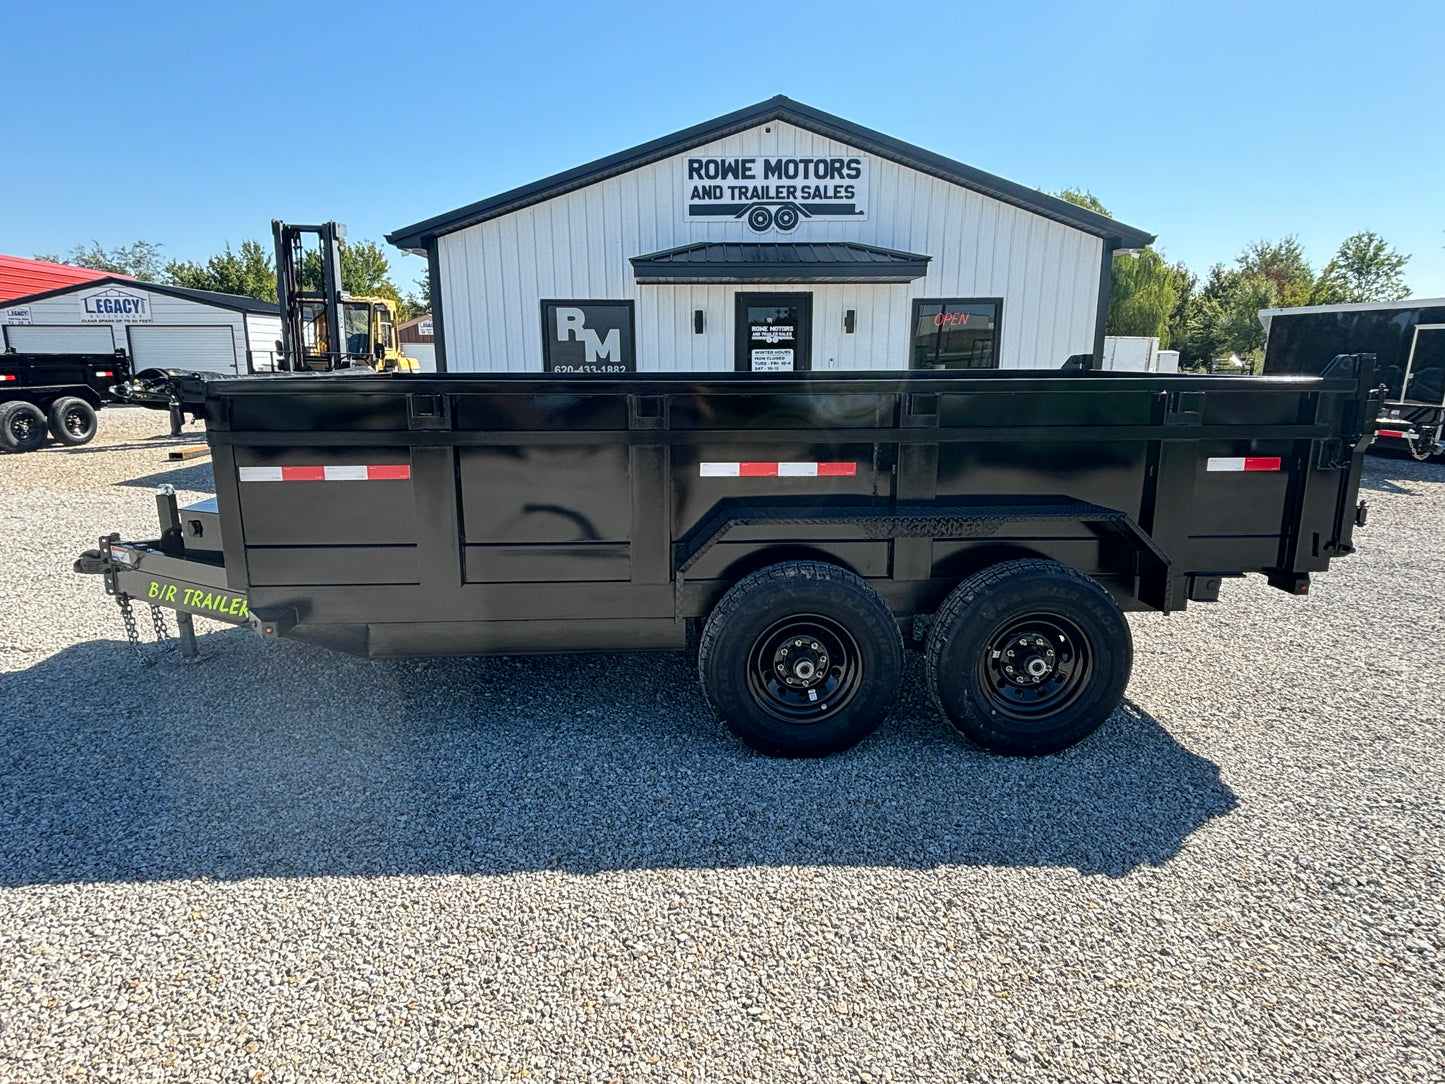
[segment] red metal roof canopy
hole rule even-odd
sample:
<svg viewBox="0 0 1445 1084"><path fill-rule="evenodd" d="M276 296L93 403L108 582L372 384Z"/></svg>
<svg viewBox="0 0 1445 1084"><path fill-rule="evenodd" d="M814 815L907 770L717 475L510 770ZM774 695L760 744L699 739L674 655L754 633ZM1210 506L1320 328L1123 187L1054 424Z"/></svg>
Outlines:
<svg viewBox="0 0 1445 1084"><path fill-rule="evenodd" d="M0 255L0 302L28 296L71 285L103 278L131 278L124 275L68 265L10 256Z"/></svg>

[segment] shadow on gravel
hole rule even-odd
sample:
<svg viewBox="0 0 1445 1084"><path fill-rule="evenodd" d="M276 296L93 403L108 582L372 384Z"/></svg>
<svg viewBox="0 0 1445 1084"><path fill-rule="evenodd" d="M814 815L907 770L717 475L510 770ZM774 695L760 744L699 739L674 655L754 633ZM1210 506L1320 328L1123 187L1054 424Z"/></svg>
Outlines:
<svg viewBox="0 0 1445 1084"><path fill-rule="evenodd" d="M214 476L211 462L207 461L199 463L179 464L155 473L113 483L116 487L129 487L153 489L163 483L168 483L180 489L210 493L214 491Z"/></svg>
<svg viewBox="0 0 1445 1084"><path fill-rule="evenodd" d="M0 679L5 735L0 761L0 884L284 876L488 873L558 869L586 874L616 870L798 864L929 867L941 864L1066 867L1112 876L1170 860L1192 832L1236 805L1215 764L1183 748L1152 718L1127 701L1101 731L1072 750L1039 760L1009 759L982 753L953 731L928 704L917 657L911 657L900 705L876 735L849 753L809 763L757 756L721 730L703 706L692 662L678 654L368 662L289 642L268 645L244 631L203 635L203 661L188 666L172 655L150 670L139 670L121 641L85 643Z"/></svg>
<svg viewBox="0 0 1445 1084"><path fill-rule="evenodd" d="M1366 457L1361 482L1361 489L1411 496L1418 495L1419 491L1408 483L1420 483L1445 482L1445 463L1416 461L1406 453L1392 449L1375 449Z"/></svg>

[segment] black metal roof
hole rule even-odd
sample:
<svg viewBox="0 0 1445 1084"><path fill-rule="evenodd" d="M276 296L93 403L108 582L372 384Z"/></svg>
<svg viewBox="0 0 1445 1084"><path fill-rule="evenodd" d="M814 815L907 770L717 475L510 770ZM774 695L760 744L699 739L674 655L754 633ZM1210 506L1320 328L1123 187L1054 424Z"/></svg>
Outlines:
<svg viewBox="0 0 1445 1084"><path fill-rule="evenodd" d="M243 312L273 315L280 314L278 302L261 300L242 295L187 288L117 276L107 276L5 301L6 306L19 305L79 291L112 285L130 289L141 290Z"/></svg>
<svg viewBox="0 0 1445 1084"><path fill-rule="evenodd" d="M904 283L924 276L931 257L850 242L704 242L631 258L636 280L640 283L688 283L749 281L838 283Z"/></svg>
<svg viewBox="0 0 1445 1084"><path fill-rule="evenodd" d="M420 253L438 236L457 231L632 170L769 121L780 120L956 184L1102 238L1121 248L1141 248L1156 239L1153 235L1020 184L1014 183L779 95L765 101L721 117L389 233L385 238L395 246Z"/></svg>

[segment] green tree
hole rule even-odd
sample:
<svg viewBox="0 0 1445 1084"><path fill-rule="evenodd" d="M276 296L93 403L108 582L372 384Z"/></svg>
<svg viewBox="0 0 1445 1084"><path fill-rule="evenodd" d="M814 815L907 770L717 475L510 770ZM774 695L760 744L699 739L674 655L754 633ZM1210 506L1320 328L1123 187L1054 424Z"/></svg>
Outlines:
<svg viewBox="0 0 1445 1084"><path fill-rule="evenodd" d="M429 275L424 275L415 280L416 290L408 293L403 299L402 320L408 320L417 316L430 313L432 304L430 279Z"/></svg>
<svg viewBox="0 0 1445 1084"><path fill-rule="evenodd" d="M1265 333L1258 316L1259 310L1277 306L1277 287L1274 281L1259 272L1215 264L1205 284L1191 300L1187 310L1182 316L1181 361L1196 363L1235 354L1255 366L1262 357Z"/></svg>
<svg viewBox="0 0 1445 1084"><path fill-rule="evenodd" d="M1183 265L1169 265L1152 246L1136 253L1116 254L1114 258L1106 331L1109 335L1157 336L1163 349L1171 346L1171 324L1191 277Z"/></svg>
<svg viewBox="0 0 1445 1084"><path fill-rule="evenodd" d="M1280 306L1293 306L1307 304L1315 286L1315 275L1296 237L1290 235L1279 242L1256 241L1249 245L1236 261L1241 271L1267 279L1275 286L1276 304Z"/></svg>
<svg viewBox="0 0 1445 1084"><path fill-rule="evenodd" d="M340 244L341 270L341 288L350 295L386 297L404 306L402 297L390 278L390 266L384 250L375 241L361 241L354 244L343 240ZM308 250L303 257L302 280L307 289L320 289L323 279L320 251Z"/></svg>
<svg viewBox="0 0 1445 1084"><path fill-rule="evenodd" d="M1187 292L1193 285L1193 277L1182 264L1169 265L1157 250L1150 246L1139 252L1119 253L1114 256L1106 332L1111 335L1154 336L1159 338L1161 347L1168 348L1172 342L1179 309ZM1109 218L1108 208L1090 191L1066 187L1058 193L1058 198Z"/></svg>
<svg viewBox="0 0 1445 1084"><path fill-rule="evenodd" d="M122 245L108 251L93 240L89 247L77 245L68 257L37 254L34 259L61 264L67 264L110 273L127 275L142 281L158 281L164 270L160 253L161 245L138 240L130 245Z"/></svg>
<svg viewBox="0 0 1445 1084"><path fill-rule="evenodd" d="M1112 217L1109 212L1099 199L1091 191L1072 188L1066 188L1057 193L1057 197L1075 205L1107 217Z"/></svg>
<svg viewBox="0 0 1445 1084"><path fill-rule="evenodd" d="M1371 231L1363 231L1344 240L1333 258L1321 272L1309 299L1311 304L1330 304L1403 300L1409 293L1402 272L1410 257L1395 250L1377 234Z"/></svg>
<svg viewBox="0 0 1445 1084"><path fill-rule="evenodd" d="M243 240L238 253L227 244L225 251L212 257L203 265L191 262L171 261L165 268L166 281L179 286L246 296L273 302L277 296L276 274L271 257L258 241Z"/></svg>

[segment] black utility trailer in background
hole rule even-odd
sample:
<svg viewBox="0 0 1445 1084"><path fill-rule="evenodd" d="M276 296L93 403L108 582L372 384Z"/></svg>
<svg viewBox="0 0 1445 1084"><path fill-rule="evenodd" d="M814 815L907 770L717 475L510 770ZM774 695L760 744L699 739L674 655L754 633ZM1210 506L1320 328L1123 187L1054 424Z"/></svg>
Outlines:
<svg viewBox="0 0 1445 1084"><path fill-rule="evenodd" d="M897 691L905 642L926 650L928 677L942 710L975 741L1007 753L1050 752L1087 734L1115 709L1129 677L1133 647L1121 610L1172 611L1219 598L1221 578L1259 571L1277 588L1304 595L1312 574L1351 551L1360 471L1378 408L1371 358L1340 358L1314 378L1239 378L993 371L877 376L710 374L593 378L334 374L242 379L179 374L149 385L158 403L173 397L205 419L215 467L216 500L185 510L161 494L162 536L145 542L108 537L76 569L101 574L126 608L132 598L370 657L682 648L696 634L702 686L713 708L742 739L771 754L820 755L855 744L881 721Z"/></svg>
<svg viewBox="0 0 1445 1084"><path fill-rule="evenodd" d="M1268 335L1264 365L1265 374L1317 374L1327 359L1342 353L1374 353L1377 372L1387 391L1382 405L1378 435L1382 447L1402 448L1419 460L1445 455L1445 299L1307 307L1261 311Z"/></svg>
<svg viewBox="0 0 1445 1084"><path fill-rule="evenodd" d="M131 363L122 351L111 354L48 355L0 352L0 449L11 452L33 451L44 444L47 431L61 444L82 445L93 439L97 429L96 410L116 399L110 388L131 378Z"/></svg>

